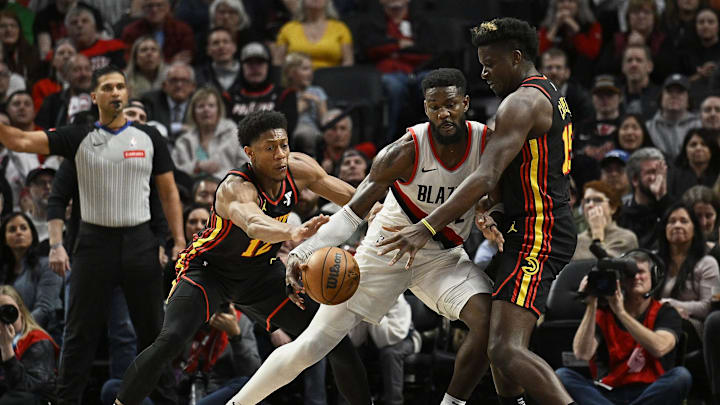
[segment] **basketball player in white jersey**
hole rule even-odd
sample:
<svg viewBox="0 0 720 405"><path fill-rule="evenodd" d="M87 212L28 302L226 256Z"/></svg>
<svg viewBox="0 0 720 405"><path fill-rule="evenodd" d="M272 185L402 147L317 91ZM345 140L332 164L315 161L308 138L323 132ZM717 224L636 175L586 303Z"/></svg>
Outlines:
<svg viewBox="0 0 720 405"><path fill-rule="evenodd" d="M321 305L310 325L295 341L276 349L239 393L228 404L256 404L277 389L293 380L300 372L325 356L355 325L363 320L378 323L391 307L398 296L408 288L430 308L451 320L461 319L468 327L469 333L457 355L453 376L442 404L464 404L488 368L487 347L491 281L468 257L461 244L469 234L475 213L471 209L444 229L437 229L434 238L415 259L414 265L408 270L402 265L389 266L387 258L378 255L377 242L392 234L396 228L417 222L445 201L459 184L478 167L481 153L490 130L484 124L464 120L470 98L465 94L466 82L462 73L455 69L439 69L428 74L422 83L425 100L425 111L430 122L415 125L401 138L381 151L374 162L369 175L359 186L350 202L331 218L316 234L291 252L288 265L288 282L295 291L303 290L296 279L307 258L320 247L339 245L351 235L376 202L390 189L382 208L370 225L368 231L355 256L361 272L359 288L347 302L336 306ZM302 300L295 294L291 294L292 300L302 308Z"/></svg>

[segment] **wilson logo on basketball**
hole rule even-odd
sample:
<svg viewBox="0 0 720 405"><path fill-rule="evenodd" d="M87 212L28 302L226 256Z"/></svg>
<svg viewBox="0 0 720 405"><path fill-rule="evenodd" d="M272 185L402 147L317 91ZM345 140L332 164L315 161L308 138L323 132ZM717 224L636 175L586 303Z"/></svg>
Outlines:
<svg viewBox="0 0 720 405"><path fill-rule="evenodd" d="M326 284L326 289L337 288L339 274L342 257L342 254L336 252L333 266L329 269L329 273Z"/></svg>
<svg viewBox="0 0 720 405"><path fill-rule="evenodd" d="M123 152L125 153L123 154L125 159L130 158L144 158L145 156L145 151L143 150L128 150Z"/></svg>

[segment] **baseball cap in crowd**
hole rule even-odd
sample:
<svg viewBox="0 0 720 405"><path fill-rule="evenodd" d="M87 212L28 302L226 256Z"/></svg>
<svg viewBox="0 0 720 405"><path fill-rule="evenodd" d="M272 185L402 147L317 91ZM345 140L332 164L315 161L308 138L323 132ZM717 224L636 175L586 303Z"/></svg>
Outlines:
<svg viewBox="0 0 720 405"><path fill-rule="evenodd" d="M681 86L685 91L689 91L690 85L687 77L679 73L675 73L667 77L663 84L663 89L667 89L669 87L674 85Z"/></svg>
<svg viewBox="0 0 720 405"><path fill-rule="evenodd" d="M618 149L608 151L600 162L601 168L604 167L613 162L619 162L623 166L625 166L628 159L630 155L626 151Z"/></svg>
<svg viewBox="0 0 720 405"><path fill-rule="evenodd" d="M620 88L616 79L613 75L599 75L594 78L592 89L592 93L595 93L603 91L610 91L619 94L620 92Z"/></svg>
<svg viewBox="0 0 720 405"><path fill-rule="evenodd" d="M30 186L30 185L39 175L44 174L49 174L55 176L56 170L50 167L40 166L30 171L26 177L26 186Z"/></svg>
<svg viewBox="0 0 720 405"><path fill-rule="evenodd" d="M241 51L241 62L245 62L251 59L260 59L266 61L270 60L269 54L265 47L261 43L257 42L251 42L244 46Z"/></svg>

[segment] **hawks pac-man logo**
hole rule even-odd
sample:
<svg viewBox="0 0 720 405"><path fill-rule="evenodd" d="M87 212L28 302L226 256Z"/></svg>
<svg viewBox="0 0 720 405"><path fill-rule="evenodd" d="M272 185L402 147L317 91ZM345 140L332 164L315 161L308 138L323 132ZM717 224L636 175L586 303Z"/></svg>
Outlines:
<svg viewBox="0 0 720 405"><path fill-rule="evenodd" d="M539 270L539 264L537 258L533 257L526 257L525 260L527 264L526 265L521 267L522 271L527 275L531 276L536 274Z"/></svg>

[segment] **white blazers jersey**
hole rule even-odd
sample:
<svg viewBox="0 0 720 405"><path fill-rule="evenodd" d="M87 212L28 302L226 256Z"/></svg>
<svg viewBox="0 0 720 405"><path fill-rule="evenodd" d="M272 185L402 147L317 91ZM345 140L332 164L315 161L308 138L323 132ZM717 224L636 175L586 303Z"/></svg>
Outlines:
<svg viewBox="0 0 720 405"><path fill-rule="evenodd" d="M464 179L470 176L479 165L480 157L486 143L487 127L483 124L473 121L466 121L470 138L462 158L458 164L453 167L447 167L438 159L429 123L418 124L408 129L412 136L415 144L415 160L412 176L405 182L398 180L393 183L384 203L384 207L378 215L379 222L386 225L405 225L418 222L447 200ZM448 249L462 244L469 234L474 222L474 209L471 209L441 230L432 238L441 244L435 247Z"/></svg>

